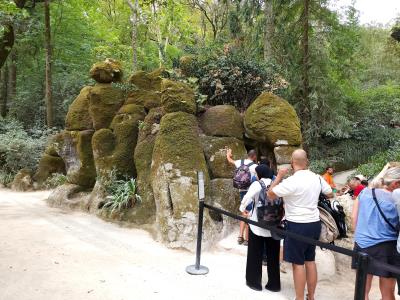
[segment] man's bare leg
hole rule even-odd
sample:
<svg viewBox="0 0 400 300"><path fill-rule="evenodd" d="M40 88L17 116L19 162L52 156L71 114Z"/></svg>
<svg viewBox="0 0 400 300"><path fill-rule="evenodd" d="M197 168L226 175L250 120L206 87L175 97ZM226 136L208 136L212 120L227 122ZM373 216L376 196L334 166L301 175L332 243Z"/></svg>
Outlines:
<svg viewBox="0 0 400 300"><path fill-rule="evenodd" d="M379 280L379 284L382 297L382 300L395 300L395 295L394 297L395 291L396 280L393 278L388 278L380 277Z"/></svg>
<svg viewBox="0 0 400 300"><path fill-rule="evenodd" d="M302 265L292 264L293 272L293 277L295 289L296 296L296 300L303 300L304 298L304 292L306 284L306 271L304 265Z"/></svg>
<svg viewBox="0 0 400 300"><path fill-rule="evenodd" d="M365 300L369 300L369 293L371 289L373 277L373 275L368 274L367 277L366 283Z"/></svg>
<svg viewBox="0 0 400 300"><path fill-rule="evenodd" d="M315 261L307 261L305 262L306 276L307 286L308 300L314 300L315 293L317 284L317 270L316 266Z"/></svg>

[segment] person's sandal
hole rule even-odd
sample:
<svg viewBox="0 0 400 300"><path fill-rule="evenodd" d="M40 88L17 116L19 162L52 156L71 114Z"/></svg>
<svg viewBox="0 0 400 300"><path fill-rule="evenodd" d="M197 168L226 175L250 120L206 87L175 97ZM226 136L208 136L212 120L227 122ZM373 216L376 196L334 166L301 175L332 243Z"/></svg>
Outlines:
<svg viewBox="0 0 400 300"><path fill-rule="evenodd" d="M248 241L246 239L243 243L244 246L248 246Z"/></svg>
<svg viewBox="0 0 400 300"><path fill-rule="evenodd" d="M244 238L240 236L239 235L237 242L238 240L238 244L241 245L244 243Z"/></svg>

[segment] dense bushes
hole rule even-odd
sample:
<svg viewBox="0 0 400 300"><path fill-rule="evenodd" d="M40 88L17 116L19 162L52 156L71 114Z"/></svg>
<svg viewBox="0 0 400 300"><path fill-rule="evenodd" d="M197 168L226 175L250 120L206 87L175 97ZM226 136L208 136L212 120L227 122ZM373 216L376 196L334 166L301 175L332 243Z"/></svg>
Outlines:
<svg viewBox="0 0 400 300"><path fill-rule="evenodd" d="M233 105L239 109L245 110L258 95L263 91L275 91L285 86L286 82L279 76L274 66L260 62L240 52L230 50L223 53L212 52L214 54L202 53L191 59L186 59L184 66L182 65L187 75L199 78L199 92L208 96L206 103L212 105L229 104Z"/></svg>
<svg viewBox="0 0 400 300"><path fill-rule="evenodd" d="M368 178L372 178L379 173L388 162L396 161L400 161L400 141L399 141L388 150L375 155L369 159L368 163L363 164L358 167L357 172L362 174Z"/></svg>
<svg viewBox="0 0 400 300"><path fill-rule="evenodd" d="M19 122L9 119L0 119L0 172L4 174L8 174L12 175L17 173L21 168L35 169L48 141L49 136L54 133L52 130L38 128L34 128L26 131Z"/></svg>

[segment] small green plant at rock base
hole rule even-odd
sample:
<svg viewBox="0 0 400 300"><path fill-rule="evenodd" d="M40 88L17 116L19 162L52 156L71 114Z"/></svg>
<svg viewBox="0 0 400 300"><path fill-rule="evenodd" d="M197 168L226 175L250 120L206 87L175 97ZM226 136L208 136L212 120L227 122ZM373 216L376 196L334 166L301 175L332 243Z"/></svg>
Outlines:
<svg viewBox="0 0 400 300"><path fill-rule="evenodd" d="M54 173L48 178L46 180L43 184L43 186L47 189L53 189L66 183L67 182L67 178L66 175L57 173Z"/></svg>
<svg viewBox="0 0 400 300"><path fill-rule="evenodd" d="M105 209L111 210L111 212L117 211L121 211L132 207L137 204L141 202L141 197L137 193L137 188L136 179L131 178L130 180L126 181L122 180L118 180L113 183L111 190L107 188L107 193L110 195L106 197L106 200L102 208Z"/></svg>
<svg viewBox="0 0 400 300"><path fill-rule="evenodd" d="M142 120L138 121L138 126L139 130L143 129L145 125L144 121L140 121Z"/></svg>
<svg viewBox="0 0 400 300"><path fill-rule="evenodd" d="M8 187L12 182L14 177L13 174L8 173L0 171L0 188L1 186Z"/></svg>

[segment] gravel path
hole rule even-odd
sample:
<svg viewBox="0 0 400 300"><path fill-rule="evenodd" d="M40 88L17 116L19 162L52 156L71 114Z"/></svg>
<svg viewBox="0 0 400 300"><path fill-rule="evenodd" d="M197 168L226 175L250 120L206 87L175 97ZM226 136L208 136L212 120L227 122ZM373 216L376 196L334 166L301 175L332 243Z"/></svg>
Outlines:
<svg viewBox="0 0 400 300"><path fill-rule="evenodd" d="M194 261L194 255L184 251L168 249L154 240L145 230L124 228L103 221L94 216L77 212L71 213L47 207L43 200L48 196L48 192L18 193L0 189L0 299L10 300L63 299L147 299L255 299L294 299L290 273L282 276L283 288L282 293L257 292L251 291L244 285L245 251L225 250L220 247L213 251L204 253L202 260L210 269L208 276L191 276L185 273L185 267ZM317 299L325 300L342 299L352 299L354 274L349 271L328 280L319 283Z"/></svg>

